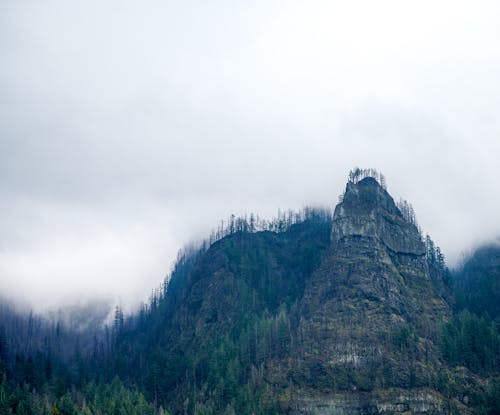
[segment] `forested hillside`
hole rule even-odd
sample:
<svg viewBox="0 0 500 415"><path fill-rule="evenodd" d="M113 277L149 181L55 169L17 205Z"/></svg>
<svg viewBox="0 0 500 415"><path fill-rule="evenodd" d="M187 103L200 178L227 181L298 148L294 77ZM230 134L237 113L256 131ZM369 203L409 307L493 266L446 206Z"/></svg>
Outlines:
<svg viewBox="0 0 500 415"><path fill-rule="evenodd" d="M108 328L97 323L103 318L94 318L94 324L68 324L68 319L45 319L4 306L0 314L0 414L157 414L161 413L184 414L398 414L500 413L499 251L494 247L481 248L456 272L448 271L443 254L430 237L422 234L411 205L403 200L396 204L386 189L385 178L373 170L352 170L346 188L334 212L329 209L306 209L300 213L287 212L268 222L253 215L241 218L231 217L205 241L182 251L169 278L137 313L127 317L116 307L113 322ZM88 311L88 321L97 314Z"/></svg>

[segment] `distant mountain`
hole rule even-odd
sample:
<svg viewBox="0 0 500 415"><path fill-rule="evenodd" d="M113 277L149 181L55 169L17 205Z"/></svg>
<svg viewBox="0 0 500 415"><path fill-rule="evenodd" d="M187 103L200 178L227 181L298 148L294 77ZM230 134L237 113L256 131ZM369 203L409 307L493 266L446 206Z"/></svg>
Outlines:
<svg viewBox="0 0 500 415"><path fill-rule="evenodd" d="M493 319L500 318L500 244L490 244L479 248L465 261L463 265L456 273L455 279L456 283L457 302L457 306L462 309L466 308L480 315L486 314Z"/></svg>

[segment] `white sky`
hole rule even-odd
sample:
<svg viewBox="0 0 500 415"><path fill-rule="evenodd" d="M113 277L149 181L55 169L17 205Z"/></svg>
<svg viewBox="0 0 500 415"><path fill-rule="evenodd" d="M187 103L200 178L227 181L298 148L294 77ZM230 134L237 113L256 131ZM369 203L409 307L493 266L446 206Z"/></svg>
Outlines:
<svg viewBox="0 0 500 415"><path fill-rule="evenodd" d="M348 170L354 166L379 168L387 177L389 190L396 199L402 196L414 205L420 224L442 248L452 264L465 249L500 236L500 186L497 181L500 149L500 4L495 1L213 1L43 1L3 0L0 7L0 293L32 304L37 309L91 297L112 298L131 307L146 296L167 274L178 249L187 242L203 236L230 214L254 212L268 218L278 210L313 204L334 204L345 183Z"/></svg>

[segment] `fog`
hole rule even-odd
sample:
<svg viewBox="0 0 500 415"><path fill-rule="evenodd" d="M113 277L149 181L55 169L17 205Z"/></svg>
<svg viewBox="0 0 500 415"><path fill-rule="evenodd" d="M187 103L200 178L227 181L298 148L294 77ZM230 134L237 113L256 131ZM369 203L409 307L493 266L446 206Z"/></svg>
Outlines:
<svg viewBox="0 0 500 415"><path fill-rule="evenodd" d="M230 214L258 213L262 217L271 217L280 209L298 209L308 204L333 206L344 187L348 171L355 166L376 168L386 175L390 194L412 202L420 225L442 248L451 266L474 245L500 237L500 188L497 181L500 146L500 46L499 5L492 1L461 2L339 1L170 2L166 1L5 1L0 7L0 294L40 310L89 299L118 302L130 309L145 299L169 272L178 250L188 242L202 237Z"/></svg>

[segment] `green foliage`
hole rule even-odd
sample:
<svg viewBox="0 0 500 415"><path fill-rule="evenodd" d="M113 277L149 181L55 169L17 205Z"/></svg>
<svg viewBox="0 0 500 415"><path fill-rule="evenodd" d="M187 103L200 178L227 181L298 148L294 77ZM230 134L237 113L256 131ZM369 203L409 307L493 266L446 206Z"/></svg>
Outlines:
<svg viewBox="0 0 500 415"><path fill-rule="evenodd" d="M89 383L78 392L68 390L61 396L57 397L47 390L40 392L26 388L12 388L5 377L0 385L0 415L14 414L61 415L155 415L159 414L152 404L148 403L140 392L126 388L117 377L111 383L101 384Z"/></svg>
<svg viewBox="0 0 500 415"><path fill-rule="evenodd" d="M220 337L215 343L208 347L208 353L197 362L191 382L195 382L196 396L195 413L226 413L251 414L270 413L270 408L274 406L274 402L264 397L265 385L259 367L265 360L282 355L289 346L289 325L286 309L282 308L276 315L271 316L267 314L261 317L248 320L245 326L235 328L231 334Z"/></svg>
<svg viewBox="0 0 500 415"><path fill-rule="evenodd" d="M458 310L467 309L476 314L481 315L486 314L494 320L500 319L500 247L495 245L480 247L464 264L455 274L455 291Z"/></svg>
<svg viewBox="0 0 500 415"><path fill-rule="evenodd" d="M415 333L413 326L409 324L402 324L394 327L392 333L392 344L399 350L408 354L414 354L415 352L418 340L418 337Z"/></svg>
<svg viewBox="0 0 500 415"><path fill-rule="evenodd" d="M483 404L482 405L484 408L484 412L489 415L498 415L500 412L500 379L496 378L489 386L486 392Z"/></svg>
<svg viewBox="0 0 500 415"><path fill-rule="evenodd" d="M487 372L492 373L500 371L500 335L495 323L487 317L480 317L465 310L453 317L453 319L449 322L442 325L441 345L441 351L444 358L452 364L465 366L471 370L478 372Z"/></svg>
<svg viewBox="0 0 500 415"><path fill-rule="evenodd" d="M2 378L2 382L0 385L0 413L1 415L8 414L12 405L12 400L11 393L8 386L6 377L4 374Z"/></svg>

